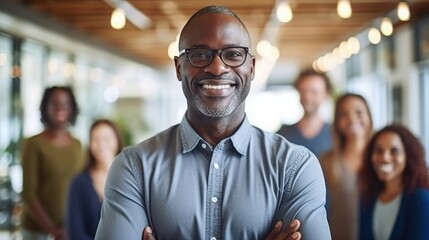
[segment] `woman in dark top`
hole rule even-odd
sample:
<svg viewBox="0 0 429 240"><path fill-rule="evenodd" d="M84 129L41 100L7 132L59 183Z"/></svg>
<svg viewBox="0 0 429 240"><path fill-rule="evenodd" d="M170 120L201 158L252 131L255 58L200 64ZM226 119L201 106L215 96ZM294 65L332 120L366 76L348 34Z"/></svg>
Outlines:
<svg viewBox="0 0 429 240"><path fill-rule="evenodd" d="M383 239L397 240L402 239L424 240L429 239L429 181L428 170L424 157L424 148L418 139L405 126L395 124L387 126L375 134L371 140L365 153L363 165L359 178L361 186L361 195L362 203L360 215L360 239L364 240Z"/></svg>
<svg viewBox="0 0 429 240"><path fill-rule="evenodd" d="M88 158L89 158L88 166L85 171L75 177L70 185L68 198L67 211L67 231L69 240L85 240L94 239L100 216L101 205L104 197L104 186L111 163L122 148L122 141L118 130L114 123L106 119L101 119L94 122L90 129Z"/></svg>

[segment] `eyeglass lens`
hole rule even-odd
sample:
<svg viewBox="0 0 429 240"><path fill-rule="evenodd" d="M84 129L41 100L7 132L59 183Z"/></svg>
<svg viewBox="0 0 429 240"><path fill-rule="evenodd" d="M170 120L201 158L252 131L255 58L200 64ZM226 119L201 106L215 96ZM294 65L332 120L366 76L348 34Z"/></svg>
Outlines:
<svg viewBox="0 0 429 240"><path fill-rule="evenodd" d="M238 47L229 47L231 48L226 48L222 50L200 49L197 48L189 49L188 56L189 62L196 67L204 67L208 66L211 62L213 58L215 53L221 54L220 56L225 65L232 67L237 67L244 63L246 56L246 48Z"/></svg>

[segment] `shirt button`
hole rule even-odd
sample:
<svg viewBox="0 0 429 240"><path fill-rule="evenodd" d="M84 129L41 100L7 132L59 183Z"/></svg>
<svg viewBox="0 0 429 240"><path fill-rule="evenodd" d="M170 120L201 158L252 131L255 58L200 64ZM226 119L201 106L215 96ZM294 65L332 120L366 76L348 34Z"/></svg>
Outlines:
<svg viewBox="0 0 429 240"><path fill-rule="evenodd" d="M216 163L213 165L215 169L218 169L219 168L219 164L217 163Z"/></svg>
<svg viewBox="0 0 429 240"><path fill-rule="evenodd" d="M207 145L204 143L201 145L203 149L206 149Z"/></svg>
<svg viewBox="0 0 429 240"><path fill-rule="evenodd" d="M211 201L214 203L215 203L219 200L215 197L212 197Z"/></svg>
<svg viewBox="0 0 429 240"><path fill-rule="evenodd" d="M216 237L211 237L211 240L216 240Z"/></svg>

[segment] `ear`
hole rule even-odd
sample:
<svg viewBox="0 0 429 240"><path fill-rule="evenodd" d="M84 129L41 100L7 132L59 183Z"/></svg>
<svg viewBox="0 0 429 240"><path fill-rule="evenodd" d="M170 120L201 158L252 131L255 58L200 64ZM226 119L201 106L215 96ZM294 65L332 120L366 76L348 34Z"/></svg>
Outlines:
<svg viewBox="0 0 429 240"><path fill-rule="evenodd" d="M251 59L251 80L253 80L255 76L255 63L256 59L255 61L255 56L252 56Z"/></svg>
<svg viewBox="0 0 429 240"><path fill-rule="evenodd" d="M176 56L175 55L174 60L176 72L176 76L178 80L178 81L182 81L181 73L180 68L181 64L180 66L179 58Z"/></svg>

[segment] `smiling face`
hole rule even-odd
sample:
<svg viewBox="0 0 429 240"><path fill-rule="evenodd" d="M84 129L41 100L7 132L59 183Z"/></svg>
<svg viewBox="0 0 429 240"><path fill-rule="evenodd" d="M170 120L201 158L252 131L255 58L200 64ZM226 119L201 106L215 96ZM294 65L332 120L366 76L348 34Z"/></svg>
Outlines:
<svg viewBox="0 0 429 240"><path fill-rule="evenodd" d="M49 125L52 127L60 127L67 126L69 122L70 117L72 113L72 100L69 94L65 90L57 89L52 92L52 94L48 100L47 105L47 113Z"/></svg>
<svg viewBox="0 0 429 240"><path fill-rule="evenodd" d="M371 156L372 164L377 175L380 180L385 183L398 182L402 182L402 174L404 171L406 164L406 153L401 139L399 135L393 132L382 132L375 141L374 145L374 149Z"/></svg>
<svg viewBox="0 0 429 240"><path fill-rule="evenodd" d="M197 68L191 65L187 59L187 55L183 54L175 58L176 72L179 81L182 81L182 88L188 104L188 112L192 115L197 114L216 118L230 116L237 108L244 113L244 101L250 90L250 83L254 76L254 65L255 61L253 56L248 55L244 64L238 67L229 67L224 64L218 54L215 54L213 60L208 66L201 68ZM233 46L250 47L250 40L247 32L242 25L235 17L226 14L212 13L194 17L186 26L181 35L180 45L180 49L200 47L198 48L221 49Z"/></svg>
<svg viewBox="0 0 429 240"><path fill-rule="evenodd" d="M342 136L347 139L358 138L364 138L368 137L372 127L369 113L365 103L361 99L357 97L351 97L344 99L338 106L337 114L338 122L337 120L338 127L337 125L338 130Z"/></svg>
<svg viewBox="0 0 429 240"><path fill-rule="evenodd" d="M300 102L303 107L305 114L309 114L311 115L317 113L320 106L328 97L328 93L326 87L325 80L321 76L317 75L308 75L299 81L299 85L298 83L297 87L300 97Z"/></svg>
<svg viewBox="0 0 429 240"><path fill-rule="evenodd" d="M110 165L116 155L118 151L119 146L119 142L115 132L113 128L107 124L101 123L93 128L90 134L90 143L89 145L91 153L95 160L96 164L111 166Z"/></svg>

